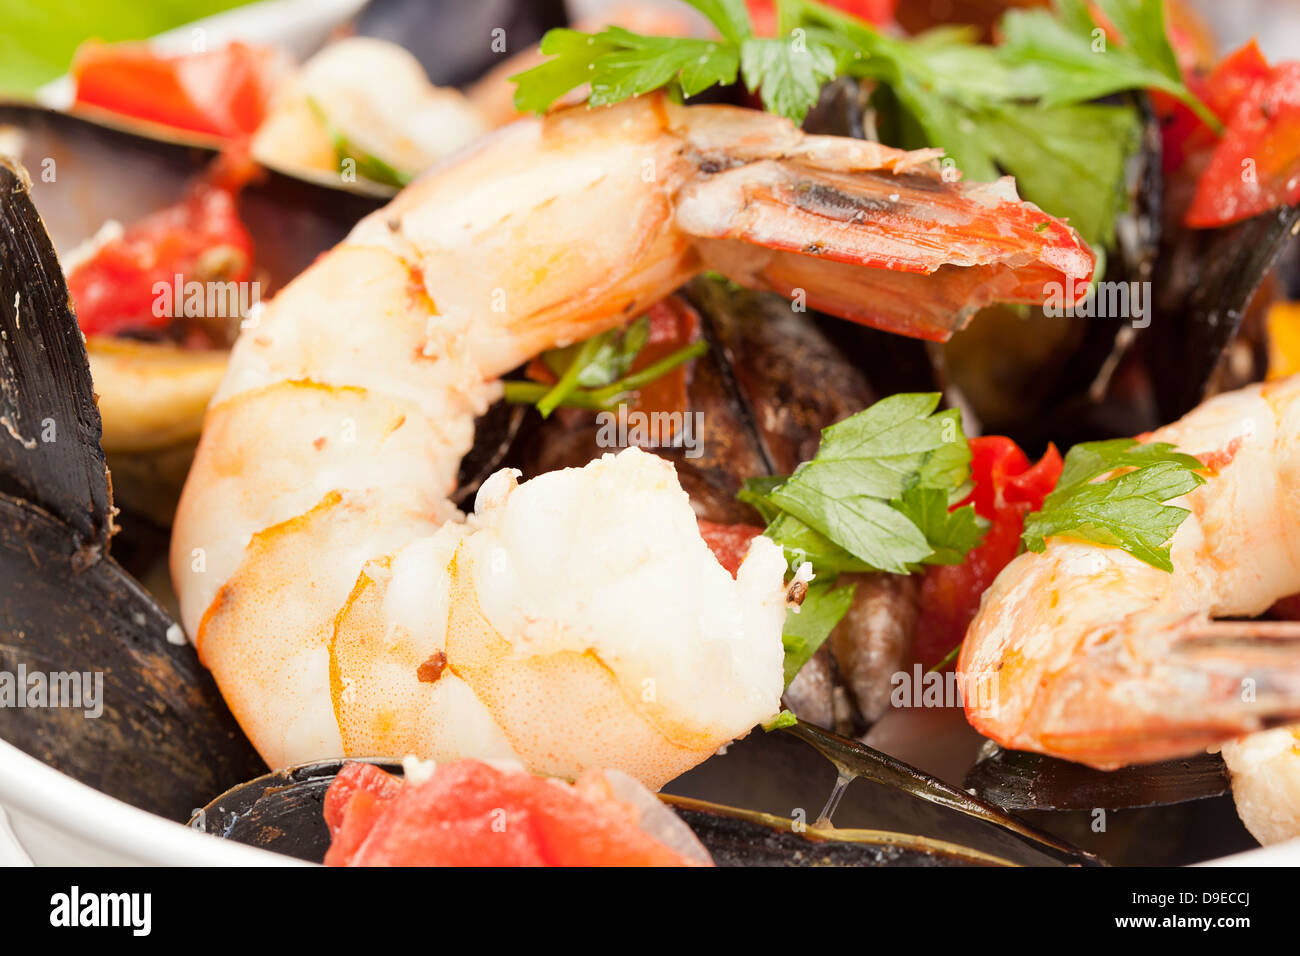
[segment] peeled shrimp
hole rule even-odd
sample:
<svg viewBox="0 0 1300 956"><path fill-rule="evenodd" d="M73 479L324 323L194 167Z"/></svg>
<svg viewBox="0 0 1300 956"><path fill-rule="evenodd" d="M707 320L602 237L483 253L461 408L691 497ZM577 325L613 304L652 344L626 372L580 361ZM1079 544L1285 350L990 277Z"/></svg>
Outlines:
<svg viewBox="0 0 1300 956"><path fill-rule="evenodd" d="M499 472L482 486L472 516L461 516L448 500L478 415L501 393L498 377L541 351L622 324L702 270L716 269L743 283L780 290L865 321L942 338L978 305L995 298L1043 298L1043 283L1087 277L1094 259L1070 229L1016 198L1009 183L963 186L942 179L932 151L908 153L865 142L804 135L783 119L731 107L680 107L657 95L598 110L574 109L508 126L418 180L282 291L243 331L212 405L176 518L170 560L184 625L244 730L271 766L349 755L517 758L534 771L572 777L593 766L621 769L655 788L776 712L781 692L785 560L772 541L757 538L734 580L707 549L671 464L633 449L517 484L515 472Z"/></svg>
<svg viewBox="0 0 1300 956"><path fill-rule="evenodd" d="M1147 565L1119 549L1066 538L1049 539L1045 552L1020 554L994 581L968 631L958 664L968 717L976 729L1007 747L1055 755L1104 769L1183 756L1222 744L1242 820L1262 843L1300 835L1300 743L1290 729L1256 732L1300 717L1300 644L1290 623L1214 620L1258 616L1283 597L1300 591L1300 376L1217 396L1146 439L1171 443L1206 462L1208 481L1174 503L1191 510L1171 542L1172 574Z"/></svg>

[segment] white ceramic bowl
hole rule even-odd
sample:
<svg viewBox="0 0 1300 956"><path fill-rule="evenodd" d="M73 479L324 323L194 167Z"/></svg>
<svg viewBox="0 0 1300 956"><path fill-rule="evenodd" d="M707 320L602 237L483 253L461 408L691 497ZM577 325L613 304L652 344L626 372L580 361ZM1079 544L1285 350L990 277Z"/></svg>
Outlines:
<svg viewBox="0 0 1300 956"><path fill-rule="evenodd" d="M0 739L0 865L186 865L221 866L304 865L287 857L223 840L138 809L71 779ZM365 0L267 0L200 21L155 38L160 47L186 46L194 28L208 29L212 42L235 38L277 43L305 54L323 39L332 26L354 14ZM1300 839L1284 844L1240 854L1202 865L1300 865ZM1200 0L1196 5L1207 11L1226 33L1225 49L1240 41L1240 23L1212 0ZM1294 55L1300 43L1300 21L1294 28L1265 36L1272 56ZM1255 0L1247 12L1287 22L1282 0ZM41 97L53 106L71 94L66 78L49 85Z"/></svg>
<svg viewBox="0 0 1300 956"><path fill-rule="evenodd" d="M136 808L85 785L35 759L6 742L0 740L0 865L68 865L72 866L139 865L241 866L304 865L291 858L220 839Z"/></svg>

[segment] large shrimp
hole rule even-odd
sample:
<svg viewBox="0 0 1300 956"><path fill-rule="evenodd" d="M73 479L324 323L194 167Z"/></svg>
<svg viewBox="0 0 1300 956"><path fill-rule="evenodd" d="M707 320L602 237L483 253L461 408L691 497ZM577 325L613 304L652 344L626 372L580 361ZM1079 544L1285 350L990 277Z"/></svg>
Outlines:
<svg viewBox="0 0 1300 956"><path fill-rule="evenodd" d="M1092 254L1066 226L1016 198L1010 182L964 186L945 180L931 151L907 153L866 142L809 136L770 114L727 107L680 107L657 95L598 110L574 109L509 126L431 171L283 290L241 337L212 406L175 522L171 566L186 629L250 739L272 767L341 755L413 753L428 758L515 756L536 771L572 776L589 767L617 767L656 787L776 711L782 687L783 557L769 540L755 543L735 580L711 557L670 464L633 450L519 484L508 471L485 482L468 521L447 501L478 415L500 392L498 377L540 351L623 323L700 271L714 268L747 285L773 289L874 324L942 338L972 309L992 299L1042 300L1045 282L1073 282L1091 274Z"/></svg>
<svg viewBox="0 0 1300 956"><path fill-rule="evenodd" d="M1281 598L1300 591L1300 376L1217 396L1145 440L1169 442L1206 462L1208 481L1175 503L1191 510L1171 542L1172 574L1147 565L1121 550L1066 538L1049 539L1045 552L1020 554L994 581L966 635L958 665L969 720L979 731L1008 747L1041 752L1106 769L1181 756L1221 745L1233 778L1239 813L1252 833L1264 843L1300 834L1300 741L1289 728L1263 729L1300 718L1300 647L1293 624L1218 620L1256 616Z"/></svg>

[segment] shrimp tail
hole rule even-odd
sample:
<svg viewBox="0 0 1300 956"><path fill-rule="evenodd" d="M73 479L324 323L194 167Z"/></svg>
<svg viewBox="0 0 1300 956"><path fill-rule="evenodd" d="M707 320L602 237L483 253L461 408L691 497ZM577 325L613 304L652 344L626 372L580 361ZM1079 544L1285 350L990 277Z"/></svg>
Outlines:
<svg viewBox="0 0 1300 956"><path fill-rule="evenodd" d="M1237 727L1246 724L1245 731L1283 725L1300 720L1300 622L1282 621L1202 621L1185 627L1174 646L1174 659L1195 674L1209 676L1214 688L1224 692L1213 704L1227 716L1237 718Z"/></svg>
<svg viewBox="0 0 1300 956"><path fill-rule="evenodd" d="M1164 632L1164 653L1134 655L1128 643L1117 635L1100 635L1080 666L1068 667L1051 678L1049 692L1039 693L1016 732L1008 735L1006 726L994 726L985 719L991 689L974 686L974 675L967 675L966 713L973 724L1008 746L1046 751L1102 769L1177 758L1221 744L1226 739L1300 721L1300 624L1290 622L1218 621L1192 618L1173 624ZM1113 704L1100 714L1097 707L1099 690Z"/></svg>
<svg viewBox="0 0 1300 956"><path fill-rule="evenodd" d="M871 150L872 170L857 170L844 154L852 142L837 141L835 153L805 148L792 158L759 159L700 180L684 190L677 207L678 227L695 237L705 265L748 287L773 291L843 317L905 335L945 341L979 309L994 302L1041 304L1053 295L1070 304L1083 294L1096 262L1093 253L1068 226L1018 198L1012 179L966 185L949 180L936 165L930 150L882 157L883 146Z"/></svg>

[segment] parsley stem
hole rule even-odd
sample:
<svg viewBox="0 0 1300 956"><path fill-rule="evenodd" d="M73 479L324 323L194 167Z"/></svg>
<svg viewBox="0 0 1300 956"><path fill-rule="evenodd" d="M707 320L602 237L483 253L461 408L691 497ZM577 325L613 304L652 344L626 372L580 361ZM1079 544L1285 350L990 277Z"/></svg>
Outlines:
<svg viewBox="0 0 1300 956"><path fill-rule="evenodd" d="M608 336L602 334L594 336L585 341L572 362L556 383L536 404L543 417L548 417L577 387L582 372L592 361Z"/></svg>
<svg viewBox="0 0 1300 956"><path fill-rule="evenodd" d="M593 395L611 398L615 398L619 395L642 388L682 364L708 352L708 343L702 339L674 352L641 370L600 389L594 390Z"/></svg>
<svg viewBox="0 0 1300 956"><path fill-rule="evenodd" d="M564 375L566 379L572 371L574 382L550 408L551 412L557 407L572 407L598 411L611 409L628 393L643 387L682 364L703 355L708 349L708 343L701 340L680 349L639 371L598 389L590 390L576 387L577 371L586 364L582 351ZM547 416L550 411L542 409L542 402L553 396L564 379L555 386L532 382L508 381L504 383L504 397L506 401L517 404L535 404Z"/></svg>
<svg viewBox="0 0 1300 956"><path fill-rule="evenodd" d="M938 672L942 670L956 659L963 645L964 641L954 646L943 658L929 669L928 673Z"/></svg>

